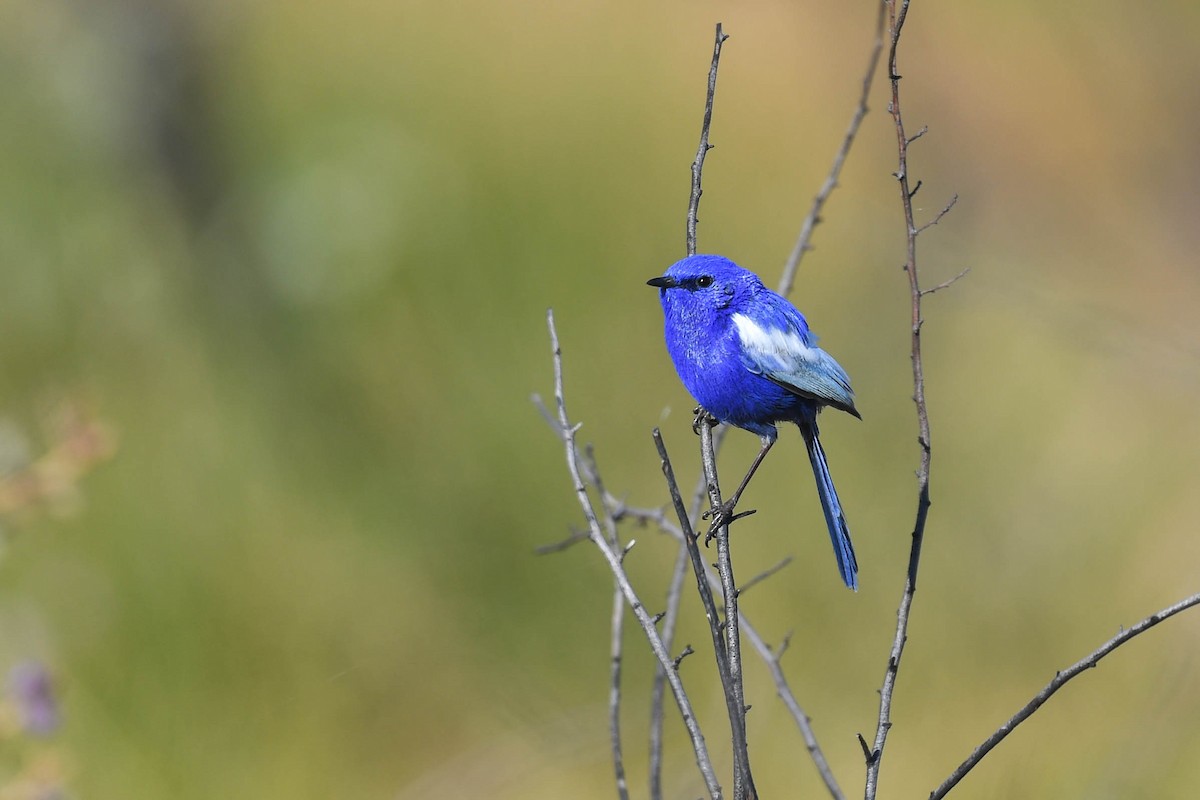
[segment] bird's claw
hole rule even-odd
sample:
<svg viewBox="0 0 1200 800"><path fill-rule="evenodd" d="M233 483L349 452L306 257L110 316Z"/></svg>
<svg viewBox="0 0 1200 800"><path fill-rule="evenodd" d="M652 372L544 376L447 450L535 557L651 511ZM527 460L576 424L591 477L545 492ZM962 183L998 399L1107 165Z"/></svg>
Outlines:
<svg viewBox="0 0 1200 800"><path fill-rule="evenodd" d="M706 533L704 541L706 548L715 536L720 528L728 525L739 519L755 514L757 509L752 509L735 514L734 509L736 505L736 500L731 500L723 503L718 506L707 511L702 515L703 519L712 519L711 523Z"/></svg>
<svg viewBox="0 0 1200 800"><path fill-rule="evenodd" d="M701 406L696 406L693 411L694 417L692 426L694 434L699 435L701 425L708 424L711 428L721 423L718 419L708 412Z"/></svg>

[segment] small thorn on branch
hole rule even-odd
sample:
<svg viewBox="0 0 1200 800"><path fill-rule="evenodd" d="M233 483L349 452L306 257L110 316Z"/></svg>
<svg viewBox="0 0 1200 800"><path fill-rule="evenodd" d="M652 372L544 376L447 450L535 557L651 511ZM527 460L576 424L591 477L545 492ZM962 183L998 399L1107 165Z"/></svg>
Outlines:
<svg viewBox="0 0 1200 800"><path fill-rule="evenodd" d="M567 549L580 541L588 539L589 535L588 531L572 528L572 534L565 539L558 542L540 546L535 549L535 554L540 555L544 555L562 551Z"/></svg>
<svg viewBox="0 0 1200 800"><path fill-rule="evenodd" d="M625 558L637 543L637 539L631 539L623 548L619 558L622 564Z"/></svg>
<svg viewBox="0 0 1200 800"><path fill-rule="evenodd" d="M861 733L857 733L857 738L868 766L873 765L877 760L879 755L878 751L873 751L870 747Z"/></svg>
<svg viewBox="0 0 1200 800"><path fill-rule="evenodd" d="M673 661L673 667L676 672L678 672L681 662L688 656L695 652L691 645L689 643L682 652Z"/></svg>
<svg viewBox="0 0 1200 800"><path fill-rule="evenodd" d="M757 513L757 509L750 509L739 513L738 513L730 517L727 524L730 525L734 522Z"/></svg>
<svg viewBox="0 0 1200 800"><path fill-rule="evenodd" d="M779 662L789 648L794 631L789 631L782 640L779 646L772 655L772 657L775 662Z"/></svg>
<svg viewBox="0 0 1200 800"><path fill-rule="evenodd" d="M909 192L908 196L910 200L913 198L922 186L924 182L919 178L916 184Z"/></svg>

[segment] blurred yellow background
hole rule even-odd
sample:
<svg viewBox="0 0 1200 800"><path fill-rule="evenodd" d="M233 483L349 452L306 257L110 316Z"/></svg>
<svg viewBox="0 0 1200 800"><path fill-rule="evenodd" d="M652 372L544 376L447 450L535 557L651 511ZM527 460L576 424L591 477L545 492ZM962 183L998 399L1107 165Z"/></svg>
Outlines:
<svg viewBox="0 0 1200 800"><path fill-rule="evenodd" d="M48 664L63 702L62 728L38 752L78 798L604 798L614 796L605 731L610 577L590 544L541 558L532 551L580 522L558 444L528 400L553 388L544 310L555 308L566 361L568 402L613 491L642 506L666 502L649 430L661 424L685 487L696 475L690 404L667 361L652 278L684 253L684 216L715 21L727 28L700 222L700 251L725 253L775 282L853 109L875 19L872 3L339 3L17 0L0 5L0 412L32 457L53 445L45 411L65 401L86 408L116 439L115 453L85 477L73 508L6 521L0 576L0 669L32 657ZM926 364L934 446L932 515L880 796L926 796L970 750L1059 670L1134 621L1199 588L1200 302L1200 6L915 0L899 56L908 127L930 126L909 157L924 221L958 192L959 206L921 241L921 275L928 286L971 266L969 277L927 301ZM742 607L773 643L795 631L785 666L847 794L861 791L863 768L856 732L871 736L912 527L917 463L894 140L880 79L865 124L792 297L854 380L865 422L827 414L822 432L863 567L858 595L840 587L799 437L789 430L745 498L758 512L734 538L741 574L749 576L791 552L798 562L745 596ZM1192 613L1148 633L1067 688L968 776L955 797L1195 797L1200 786L1200 617ZM822 796L819 781L761 663L747 659L753 765L763 797ZM714 752L723 753L727 727L694 597L679 639L701 651L683 666ZM648 651L634 628L628 632L626 744L635 796L643 796ZM628 564L648 603L661 596L675 547L652 530L626 530L640 540ZM678 718L670 717L666 777L673 798L703 791ZM758 443L735 432L721 458L726 474L740 473Z"/></svg>

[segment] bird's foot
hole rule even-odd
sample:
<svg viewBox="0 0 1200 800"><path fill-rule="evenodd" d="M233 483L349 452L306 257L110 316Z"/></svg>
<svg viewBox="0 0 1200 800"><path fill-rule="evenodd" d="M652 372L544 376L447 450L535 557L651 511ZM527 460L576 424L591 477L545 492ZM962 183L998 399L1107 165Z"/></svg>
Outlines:
<svg viewBox="0 0 1200 800"><path fill-rule="evenodd" d="M706 533L704 541L706 548L715 536L720 528L731 524L735 521L756 513L756 508L734 514L734 510L736 506L737 498L726 501L718 506L707 511L703 514L702 518L712 520Z"/></svg>
<svg viewBox="0 0 1200 800"><path fill-rule="evenodd" d="M694 415L694 419L692 427L695 434L699 435L701 426L707 423L710 427L714 427L720 424L720 420L708 412L701 406L696 406L693 411Z"/></svg>

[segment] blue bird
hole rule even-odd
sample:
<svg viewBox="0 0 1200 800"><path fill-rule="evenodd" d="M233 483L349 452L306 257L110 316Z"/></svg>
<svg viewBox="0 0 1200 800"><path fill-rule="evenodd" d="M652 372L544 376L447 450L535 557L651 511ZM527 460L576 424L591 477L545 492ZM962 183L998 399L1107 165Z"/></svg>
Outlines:
<svg viewBox="0 0 1200 800"><path fill-rule="evenodd" d="M665 317L665 343L682 383L702 408L718 420L759 435L763 446L736 492L713 513L715 526L729 522L738 499L777 438L777 422L795 422L804 438L841 576L847 587L857 591L857 563L847 525L818 436L817 415L825 405L862 418L856 409L848 375L836 361L818 346L803 314L785 298L766 287L757 275L718 255L692 255L672 265L664 275L646 282L658 288Z"/></svg>

